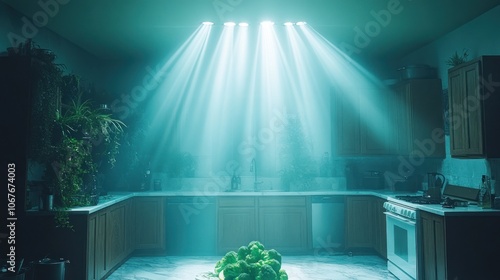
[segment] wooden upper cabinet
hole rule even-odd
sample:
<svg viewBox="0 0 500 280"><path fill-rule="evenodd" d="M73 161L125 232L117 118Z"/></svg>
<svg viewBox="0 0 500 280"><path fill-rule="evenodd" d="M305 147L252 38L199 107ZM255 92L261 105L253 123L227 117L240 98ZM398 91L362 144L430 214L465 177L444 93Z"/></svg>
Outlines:
<svg viewBox="0 0 500 280"><path fill-rule="evenodd" d="M500 56L483 56L474 60L452 68L448 70L449 98L450 147L450 152L452 157L471 157L473 158L496 157L500 156L500 147L498 144L500 140L500 122L498 122L500 115Z"/></svg>
<svg viewBox="0 0 500 280"><path fill-rule="evenodd" d="M442 100L442 88L440 79L411 79L399 83L393 87L394 98L392 99L393 121L391 122L392 130L396 131L395 144L396 153L400 155L418 157L445 157L444 138L444 124Z"/></svg>
<svg viewBox="0 0 500 280"><path fill-rule="evenodd" d="M332 94L331 103L332 135L332 150L338 155L383 155L392 154L392 144L393 132L389 131L389 123L392 115L388 114L390 107L390 97L389 90L368 88L346 92L339 89L334 89Z"/></svg>

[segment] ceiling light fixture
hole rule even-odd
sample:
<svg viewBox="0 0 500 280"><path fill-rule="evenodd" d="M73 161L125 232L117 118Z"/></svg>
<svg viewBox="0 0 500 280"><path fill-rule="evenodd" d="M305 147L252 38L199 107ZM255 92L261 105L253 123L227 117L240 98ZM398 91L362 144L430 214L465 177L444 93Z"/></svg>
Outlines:
<svg viewBox="0 0 500 280"><path fill-rule="evenodd" d="M211 26L215 23L211 22L205 21L207 22L202 22L203 25L207 26Z"/></svg>
<svg viewBox="0 0 500 280"><path fill-rule="evenodd" d="M296 25L301 26L308 24L307 23L302 21L301 22L297 22Z"/></svg>
<svg viewBox="0 0 500 280"><path fill-rule="evenodd" d="M284 25L287 26L293 26L293 22L285 22Z"/></svg>
<svg viewBox="0 0 500 280"><path fill-rule="evenodd" d="M225 21L224 26L231 27L235 26L236 24L233 22L226 22Z"/></svg>
<svg viewBox="0 0 500 280"><path fill-rule="evenodd" d="M242 22L238 24L240 25L238 26L243 27L247 27L249 24L245 22Z"/></svg>
<svg viewBox="0 0 500 280"><path fill-rule="evenodd" d="M273 26L274 24L274 22L270 21L264 21L260 23L262 26Z"/></svg>

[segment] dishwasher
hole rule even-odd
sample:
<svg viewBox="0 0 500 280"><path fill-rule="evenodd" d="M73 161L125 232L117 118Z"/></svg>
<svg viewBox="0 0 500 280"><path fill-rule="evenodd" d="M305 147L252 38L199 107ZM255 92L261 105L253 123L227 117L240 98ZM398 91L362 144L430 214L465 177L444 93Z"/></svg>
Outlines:
<svg viewBox="0 0 500 280"><path fill-rule="evenodd" d="M166 247L166 253L169 255L189 255L193 256L208 255L216 255L216 205L214 197L194 196L188 196L186 197L171 197L167 198L167 206L165 207Z"/></svg>
<svg viewBox="0 0 500 280"><path fill-rule="evenodd" d="M344 248L344 244L345 240L344 235L344 222L345 218L344 213L344 196L327 196L312 196L311 200L312 232L312 243L315 253L322 254L331 254L340 253Z"/></svg>

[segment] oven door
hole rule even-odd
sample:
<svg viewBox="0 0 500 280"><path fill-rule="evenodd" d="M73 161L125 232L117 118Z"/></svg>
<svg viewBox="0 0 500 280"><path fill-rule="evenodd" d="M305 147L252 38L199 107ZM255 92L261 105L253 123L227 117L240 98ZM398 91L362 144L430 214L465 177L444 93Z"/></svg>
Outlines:
<svg viewBox="0 0 500 280"><path fill-rule="evenodd" d="M386 216L387 240L387 247L388 269L390 272L400 279L416 279L417 272L416 236L416 226L415 221L407 219L398 215L389 212L385 212Z"/></svg>

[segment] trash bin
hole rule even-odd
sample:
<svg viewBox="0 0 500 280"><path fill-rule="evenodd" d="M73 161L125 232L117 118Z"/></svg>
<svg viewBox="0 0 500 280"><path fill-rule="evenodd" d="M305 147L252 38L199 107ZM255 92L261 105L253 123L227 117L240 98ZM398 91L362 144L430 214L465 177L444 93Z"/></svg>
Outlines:
<svg viewBox="0 0 500 280"><path fill-rule="evenodd" d="M40 260L34 264L34 276L33 280L65 280L65 275L66 265L69 261L62 259L56 260L47 258L43 258L45 259Z"/></svg>

